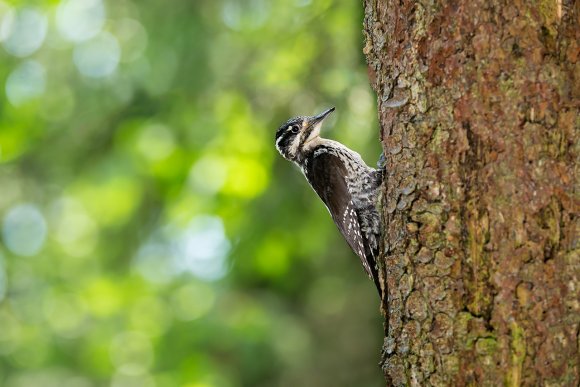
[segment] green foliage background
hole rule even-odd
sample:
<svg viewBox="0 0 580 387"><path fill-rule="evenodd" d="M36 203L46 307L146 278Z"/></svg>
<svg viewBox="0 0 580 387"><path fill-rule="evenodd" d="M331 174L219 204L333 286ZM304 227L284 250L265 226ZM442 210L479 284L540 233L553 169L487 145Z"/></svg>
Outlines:
<svg viewBox="0 0 580 387"><path fill-rule="evenodd" d="M338 108L325 133L359 151L371 165L380 153L374 98L368 84L362 49L362 4L357 1L307 0L207 0L203 1L56 0L0 3L0 78L3 87L0 104L0 386L374 386L383 384L378 364L382 328L375 289L299 171L276 153L272 140L277 126L291 116L313 114L333 105Z"/></svg>

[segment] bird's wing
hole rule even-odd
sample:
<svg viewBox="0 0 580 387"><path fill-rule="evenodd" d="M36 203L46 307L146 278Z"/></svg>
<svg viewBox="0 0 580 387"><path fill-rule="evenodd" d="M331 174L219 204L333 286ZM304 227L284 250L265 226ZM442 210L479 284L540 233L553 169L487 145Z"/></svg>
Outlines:
<svg viewBox="0 0 580 387"><path fill-rule="evenodd" d="M335 155L328 153L319 153L308 161L304 173L308 181L315 191L325 204L329 211L335 223L346 240L355 253L360 257L364 268L370 278L374 280L374 258L365 254L364 242L358 217L346 180L347 172L344 163ZM373 261L369 263L369 258Z"/></svg>

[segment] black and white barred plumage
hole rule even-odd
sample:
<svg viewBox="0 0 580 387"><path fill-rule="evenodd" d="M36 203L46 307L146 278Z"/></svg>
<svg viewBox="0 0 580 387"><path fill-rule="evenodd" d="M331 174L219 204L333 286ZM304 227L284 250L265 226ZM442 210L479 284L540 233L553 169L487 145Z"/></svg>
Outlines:
<svg viewBox="0 0 580 387"><path fill-rule="evenodd" d="M323 120L335 109L331 108L316 116L302 116L291 119L279 127L276 136L276 148L282 156L298 165L309 183L325 204L338 228L352 249L360 258L366 272L375 283L380 295L381 293L376 262L379 251L379 242L381 226L380 219L376 206L379 190L383 177L383 171L368 167L359 154L349 149L340 143L335 141L321 138L319 135Z"/></svg>

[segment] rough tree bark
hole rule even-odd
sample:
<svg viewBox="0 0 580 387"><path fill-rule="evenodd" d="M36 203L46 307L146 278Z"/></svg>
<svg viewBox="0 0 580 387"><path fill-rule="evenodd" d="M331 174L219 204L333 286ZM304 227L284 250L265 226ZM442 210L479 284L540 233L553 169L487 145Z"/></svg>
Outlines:
<svg viewBox="0 0 580 387"><path fill-rule="evenodd" d="M365 50L371 83L377 94L382 139L388 172L382 199L385 226L382 282L389 287L382 366L389 385L579 386L580 382L580 272L577 168L580 91L579 30L580 5L570 0L460 0L436 2L431 0L365 0Z"/></svg>

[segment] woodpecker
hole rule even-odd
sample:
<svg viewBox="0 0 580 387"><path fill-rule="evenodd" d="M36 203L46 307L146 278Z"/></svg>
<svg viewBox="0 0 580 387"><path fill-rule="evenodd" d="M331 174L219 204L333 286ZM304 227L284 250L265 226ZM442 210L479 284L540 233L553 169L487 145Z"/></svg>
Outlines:
<svg viewBox="0 0 580 387"><path fill-rule="evenodd" d="M384 166L379 165L379 170L366 165L359 154L339 142L319 137L323 121L336 109L333 107L315 116L301 116L292 118L280 126L276 133L275 144L278 151L284 158L296 164L300 169L313 189L324 203L337 227L353 251L358 255L367 274L374 282L381 297L382 295L376 262L378 256L381 225L380 217L376 206L380 187L384 177Z"/></svg>

